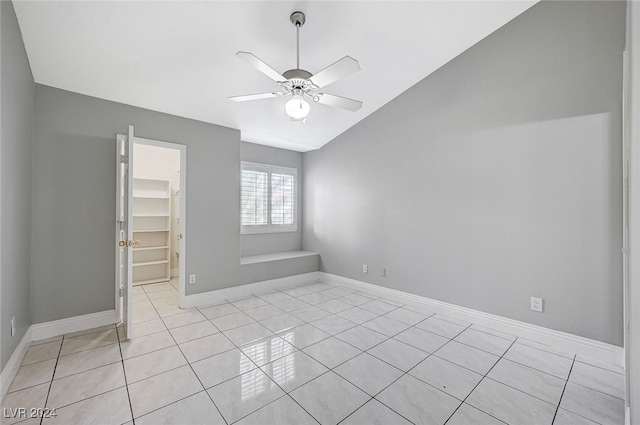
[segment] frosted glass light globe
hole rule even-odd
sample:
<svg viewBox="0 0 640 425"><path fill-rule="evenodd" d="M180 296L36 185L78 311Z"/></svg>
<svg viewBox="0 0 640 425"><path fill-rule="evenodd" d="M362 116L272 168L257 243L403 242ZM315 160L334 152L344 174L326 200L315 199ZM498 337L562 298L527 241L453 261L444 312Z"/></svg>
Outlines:
<svg viewBox="0 0 640 425"><path fill-rule="evenodd" d="M309 103L304 100L302 96L298 94L294 94L290 100L285 104L285 111L292 119L297 120L301 120L307 117L310 111L310 107Z"/></svg>

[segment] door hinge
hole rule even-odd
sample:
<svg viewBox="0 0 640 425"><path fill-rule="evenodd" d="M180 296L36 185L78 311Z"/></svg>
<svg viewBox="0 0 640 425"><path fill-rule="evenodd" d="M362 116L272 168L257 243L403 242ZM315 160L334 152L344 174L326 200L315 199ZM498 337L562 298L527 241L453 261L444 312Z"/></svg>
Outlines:
<svg viewBox="0 0 640 425"><path fill-rule="evenodd" d="M123 163L128 164L128 155L120 155L120 162Z"/></svg>
<svg viewBox="0 0 640 425"><path fill-rule="evenodd" d="M119 290L119 297L123 297L123 287L120 287Z"/></svg>

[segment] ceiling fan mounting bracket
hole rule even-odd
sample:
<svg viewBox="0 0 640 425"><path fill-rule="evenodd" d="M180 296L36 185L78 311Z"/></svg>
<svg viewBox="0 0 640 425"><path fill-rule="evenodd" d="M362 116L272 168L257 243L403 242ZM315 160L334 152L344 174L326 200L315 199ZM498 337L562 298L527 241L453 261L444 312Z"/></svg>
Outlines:
<svg viewBox="0 0 640 425"><path fill-rule="evenodd" d="M290 20L293 25L297 27L302 27L304 24L306 19L304 13L299 11L295 11L297 12L293 12L290 16Z"/></svg>

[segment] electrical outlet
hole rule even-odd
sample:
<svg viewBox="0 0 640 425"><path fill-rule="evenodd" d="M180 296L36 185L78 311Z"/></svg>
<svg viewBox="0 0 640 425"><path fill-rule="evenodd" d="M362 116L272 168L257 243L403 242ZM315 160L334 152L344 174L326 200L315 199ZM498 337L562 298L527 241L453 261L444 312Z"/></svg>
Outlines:
<svg viewBox="0 0 640 425"><path fill-rule="evenodd" d="M543 312L543 298L531 297L531 310L539 312Z"/></svg>
<svg viewBox="0 0 640 425"><path fill-rule="evenodd" d="M190 274L189 277L189 284L196 284L196 274Z"/></svg>
<svg viewBox="0 0 640 425"><path fill-rule="evenodd" d="M15 321L15 315L11 320L11 334L12 338L14 336L16 332Z"/></svg>
<svg viewBox="0 0 640 425"><path fill-rule="evenodd" d="M366 274L367 272L368 274L368 267L367 265L363 265L362 268L362 272Z"/></svg>
<svg viewBox="0 0 640 425"><path fill-rule="evenodd" d="M386 277L386 270L385 268L381 268L380 271L380 276L382 277Z"/></svg>

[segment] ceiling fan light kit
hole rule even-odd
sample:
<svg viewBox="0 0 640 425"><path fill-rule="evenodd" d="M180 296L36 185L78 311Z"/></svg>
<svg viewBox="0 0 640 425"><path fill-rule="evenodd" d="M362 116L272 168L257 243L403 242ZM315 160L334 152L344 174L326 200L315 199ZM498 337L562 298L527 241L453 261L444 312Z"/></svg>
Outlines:
<svg viewBox="0 0 640 425"><path fill-rule="evenodd" d="M305 98L310 98L313 102L352 111L358 111L362 105L361 101L330 94L318 92L321 88L332 83L337 80L360 70L359 62L348 55L314 75L308 71L299 68L299 30L304 24L306 19L303 12L297 11L290 15L290 21L296 28L296 68L288 70L281 74L251 53L239 51L236 55L276 82L284 91L228 97L233 101L244 101L286 96L291 96L285 104L285 111L292 121L305 122L311 107Z"/></svg>
<svg viewBox="0 0 640 425"><path fill-rule="evenodd" d="M293 121L303 121L308 115L310 111L310 107L309 103L304 100L303 96L302 91L298 89L294 89L292 97L285 105L285 109L286 113L290 116Z"/></svg>

